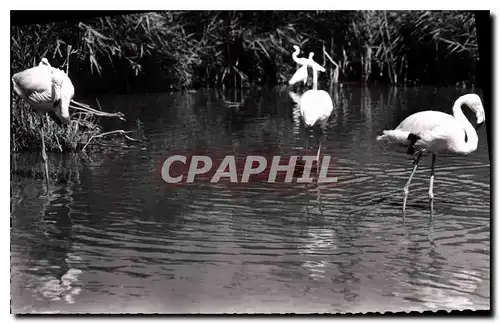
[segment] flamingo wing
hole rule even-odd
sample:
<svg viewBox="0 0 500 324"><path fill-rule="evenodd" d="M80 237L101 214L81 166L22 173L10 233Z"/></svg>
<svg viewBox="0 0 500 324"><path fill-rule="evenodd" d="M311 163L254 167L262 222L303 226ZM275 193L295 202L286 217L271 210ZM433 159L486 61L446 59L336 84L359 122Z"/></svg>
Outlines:
<svg viewBox="0 0 500 324"><path fill-rule="evenodd" d="M418 112L409 116L400 123L396 128L397 129L407 131L415 134L429 132L435 128L444 125L457 123L455 119L452 115L442 112L429 110L425 111Z"/></svg>
<svg viewBox="0 0 500 324"><path fill-rule="evenodd" d="M45 66L37 66L32 68L25 70L15 74L12 78L15 87L24 93L50 91L51 87L51 75L50 68Z"/></svg>
<svg viewBox="0 0 500 324"><path fill-rule="evenodd" d="M37 66L32 68L31 68L15 74L12 79L14 90L19 96L26 100L31 104L35 106L44 106L52 103L52 83L50 71L50 68L46 66Z"/></svg>
<svg viewBox="0 0 500 324"><path fill-rule="evenodd" d="M289 84L292 85L296 83L301 81L306 84L308 76L307 69L307 65L304 65L297 70L289 81Z"/></svg>

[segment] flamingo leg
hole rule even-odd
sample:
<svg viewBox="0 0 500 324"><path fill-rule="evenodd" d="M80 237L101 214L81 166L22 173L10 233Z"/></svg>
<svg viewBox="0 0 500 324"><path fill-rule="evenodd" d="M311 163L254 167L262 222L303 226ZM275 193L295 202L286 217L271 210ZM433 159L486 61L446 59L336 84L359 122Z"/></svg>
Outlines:
<svg viewBox="0 0 500 324"><path fill-rule="evenodd" d="M435 168L436 154L432 154L431 174L430 180L429 191L429 200L431 212L431 216L433 213L433 201L434 197L433 188L434 182Z"/></svg>
<svg viewBox="0 0 500 324"><path fill-rule="evenodd" d="M47 192L47 195L49 195L49 182L48 163L48 159L47 157L45 144L44 137L44 116L42 116L41 121L41 129L40 129L42 145L42 158L44 162L45 176Z"/></svg>
<svg viewBox="0 0 500 324"><path fill-rule="evenodd" d="M316 173L319 174L319 159L321 148L322 136L320 133L319 140L319 145L316 158Z"/></svg>
<svg viewBox="0 0 500 324"><path fill-rule="evenodd" d="M325 129L326 125L324 123L320 125L319 141L319 145L316 158L317 172L318 175L319 173L319 159L321 150L322 142L322 138L327 135L324 134L326 134Z"/></svg>
<svg viewBox="0 0 500 324"><path fill-rule="evenodd" d="M309 135L308 133L309 129L307 128L305 128L305 135L304 140L305 138L305 144L304 148L305 152L304 154L305 156L307 155L308 145L308 135Z"/></svg>
<svg viewBox="0 0 500 324"><path fill-rule="evenodd" d="M422 153L419 153L413 162L413 169L407 182L403 189L404 196L403 203L403 213L405 212L407 199L409 191L409 187L414 174L418 166L419 161L422 155Z"/></svg>

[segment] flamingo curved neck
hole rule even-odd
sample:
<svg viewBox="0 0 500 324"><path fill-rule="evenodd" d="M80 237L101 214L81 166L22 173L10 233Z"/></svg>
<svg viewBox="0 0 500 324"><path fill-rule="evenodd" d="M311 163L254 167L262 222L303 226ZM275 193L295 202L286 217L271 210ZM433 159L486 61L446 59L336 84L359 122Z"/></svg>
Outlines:
<svg viewBox="0 0 500 324"><path fill-rule="evenodd" d="M456 148L457 153L469 154L477 149L478 143L478 137L476 131L468 119L467 119L462 110L462 105L469 107L469 104L461 98L458 98L453 107L453 114L455 118L465 131L467 140L463 136Z"/></svg>
<svg viewBox="0 0 500 324"><path fill-rule="evenodd" d="M303 64L299 58L298 59L298 55L300 52L300 48L297 47L293 53L292 52L292 57L294 61L298 64Z"/></svg>

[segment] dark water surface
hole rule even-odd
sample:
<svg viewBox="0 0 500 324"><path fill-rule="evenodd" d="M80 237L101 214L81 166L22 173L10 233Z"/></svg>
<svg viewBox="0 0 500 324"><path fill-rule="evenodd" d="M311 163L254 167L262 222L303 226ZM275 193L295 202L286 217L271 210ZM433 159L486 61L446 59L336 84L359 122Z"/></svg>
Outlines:
<svg viewBox="0 0 500 324"><path fill-rule="evenodd" d="M468 156L438 155L434 191L436 196L434 218L429 218L428 195L430 156L424 157L412 183L405 222L402 216L402 190L413 164L409 157L380 146L375 139L382 129L395 127L403 118L418 110L435 109L450 112L454 101L460 94L456 89L400 89L344 87L333 93L334 107L321 153L331 155L336 184L270 184L258 181L247 184L211 184L206 181L172 187L162 181L159 170L165 158L173 152L224 154L259 152L271 155L302 154L305 130L287 91L251 91L226 95L226 100L244 101L240 107L228 106L222 95L213 91L181 94L157 94L100 98L100 103L107 110L117 109L127 114L131 122L141 117L148 141L90 155L90 160L79 156L50 156L51 162L71 173L70 182L52 184L50 198L46 199L43 181L17 176L12 179L11 286L13 312L139 312L181 313L186 312L348 312L456 309L488 309L490 305L490 169L485 129L479 129L479 150ZM15 168L25 167L41 159L22 155L17 157ZM315 155L318 140L311 133L309 142Z"/></svg>

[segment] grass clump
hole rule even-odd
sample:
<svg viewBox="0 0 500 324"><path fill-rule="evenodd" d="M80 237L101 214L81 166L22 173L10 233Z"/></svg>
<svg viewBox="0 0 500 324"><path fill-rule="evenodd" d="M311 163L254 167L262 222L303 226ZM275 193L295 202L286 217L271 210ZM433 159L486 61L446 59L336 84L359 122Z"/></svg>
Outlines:
<svg viewBox="0 0 500 324"><path fill-rule="evenodd" d="M69 124L64 126L57 123L54 119L47 115L47 117L36 112L24 100L20 99L15 101L11 117L11 151L16 152L27 150L35 150L39 151L41 148L41 129L43 124L43 129L45 144L47 151L58 151L62 152L75 151L80 149L94 136L100 133L101 129L96 122L96 117L86 113L78 113L78 119L73 115Z"/></svg>
<svg viewBox="0 0 500 324"><path fill-rule="evenodd" d="M43 126L43 132L46 150L51 151L68 152L81 151L99 145L101 146L107 144L101 140L109 135L120 134L132 141L138 141L126 135L129 132L122 130L116 130L104 132L102 128L98 123L99 115L123 119L122 113L109 113L94 111L90 108L76 107L72 109L71 120L69 124L65 125L56 122L56 118L51 118L55 115L42 115L32 109L31 106L21 99L14 99L13 104L11 118L11 152L30 151L41 151L41 130Z"/></svg>

